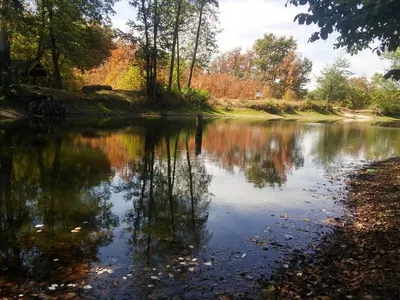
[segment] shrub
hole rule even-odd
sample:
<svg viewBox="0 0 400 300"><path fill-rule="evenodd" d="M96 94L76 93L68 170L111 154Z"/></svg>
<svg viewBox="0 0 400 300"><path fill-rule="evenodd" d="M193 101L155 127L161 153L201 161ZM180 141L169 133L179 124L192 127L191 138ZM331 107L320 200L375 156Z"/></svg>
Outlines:
<svg viewBox="0 0 400 300"><path fill-rule="evenodd" d="M298 100L298 98L295 92L289 89L284 93L283 98L285 100L291 101L295 100Z"/></svg>
<svg viewBox="0 0 400 300"><path fill-rule="evenodd" d="M378 109L381 113L386 114L393 114L400 113L400 91L389 90L381 89L376 89L372 94L372 105L373 107Z"/></svg>
<svg viewBox="0 0 400 300"><path fill-rule="evenodd" d="M201 89L189 88L183 88L181 91L182 99L185 104L192 107L206 107L208 103L207 103L210 97L209 93L206 91Z"/></svg>

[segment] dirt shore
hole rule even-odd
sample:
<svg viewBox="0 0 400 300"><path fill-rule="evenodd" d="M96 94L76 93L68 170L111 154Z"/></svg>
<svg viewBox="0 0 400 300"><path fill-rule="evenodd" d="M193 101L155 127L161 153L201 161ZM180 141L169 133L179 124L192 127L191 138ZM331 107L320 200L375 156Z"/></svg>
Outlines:
<svg viewBox="0 0 400 300"><path fill-rule="evenodd" d="M320 299L324 300L335 299L400 299L400 157L370 164L350 177L348 184L348 195L346 205L349 217L345 219L338 219L334 233L327 236L315 253L307 254L300 254L293 257L288 268L279 271L267 282L263 282L264 298L269 299Z"/></svg>

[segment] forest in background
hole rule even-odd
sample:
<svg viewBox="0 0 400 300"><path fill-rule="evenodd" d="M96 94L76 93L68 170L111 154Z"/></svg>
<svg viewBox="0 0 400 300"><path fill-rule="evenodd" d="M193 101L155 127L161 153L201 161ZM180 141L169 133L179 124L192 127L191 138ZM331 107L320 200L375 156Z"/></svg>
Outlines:
<svg viewBox="0 0 400 300"><path fill-rule="evenodd" d="M400 99L399 84L395 79L385 78L383 74L377 74L372 78L354 77L349 63L344 57L332 58L332 64L325 66L316 80L316 89L312 91L305 89L311 78L312 62L297 50L297 43L292 37L280 36L268 33L256 40L251 49L236 48L219 54L216 36L220 32L218 18L218 0L134 0L129 2L137 14L129 23L130 32L122 32L113 28L110 20L115 0L79 1L53 0L7 0L2 2L0 9L1 23L0 37L3 47L0 52L0 66L2 70L2 90L5 95L13 90L14 78L11 74L10 59L27 60L40 60L51 74L51 84L53 88L77 91L86 85L108 85L115 89L138 91L146 95L150 103L180 104L190 106L206 106L209 98L244 99L265 99L304 100L310 101L323 100L329 105L333 104L355 109L373 108L385 113L400 113ZM395 48L383 52L383 58L391 60L391 70L400 67L400 51Z"/></svg>

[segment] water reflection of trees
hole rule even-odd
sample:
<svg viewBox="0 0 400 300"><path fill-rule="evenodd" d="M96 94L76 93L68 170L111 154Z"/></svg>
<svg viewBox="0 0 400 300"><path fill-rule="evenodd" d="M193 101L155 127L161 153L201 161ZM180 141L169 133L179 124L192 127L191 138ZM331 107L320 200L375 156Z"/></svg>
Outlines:
<svg viewBox="0 0 400 300"><path fill-rule="evenodd" d="M327 123L325 124L320 124L308 127L306 130L311 133L315 133L313 149L313 153L316 163L326 168L330 165L336 163L337 159L343 158L343 156L359 157L367 160L380 159L400 154L400 144L397 142L400 138L400 132L398 128L388 128L376 126L369 124L345 124Z"/></svg>
<svg viewBox="0 0 400 300"><path fill-rule="evenodd" d="M0 276L5 276L11 280L38 280L43 281L51 279L55 281L71 277L81 280L87 276L83 269L88 267L87 261L96 260L98 248L112 242L112 231L119 221L111 212L110 191L110 169L109 162L102 153L89 147L74 148L72 141L68 136L55 134L47 135L28 134L7 130L0 132ZM71 233L71 229L79 226L83 229L78 233ZM44 224L44 228L35 228L35 224Z"/></svg>
<svg viewBox="0 0 400 300"><path fill-rule="evenodd" d="M298 168L304 165L304 160L300 146L301 138L300 136L301 128L300 124L292 122L248 122L230 120L223 122L217 122L209 124L203 138L203 149L216 158L219 164L224 168L231 171L237 168L243 171L248 181L253 183L257 187L280 185L286 181L287 174L294 168Z"/></svg>
<svg viewBox="0 0 400 300"><path fill-rule="evenodd" d="M131 176L123 180L117 188L118 192L123 192L126 200L132 202L132 209L127 212L125 220L127 241L132 247L132 255L136 262L148 265L154 265L160 262L164 262L170 258L176 258L178 253L190 245L199 250L208 240L211 236L205 227L208 217L210 198L210 194L208 190L211 180L211 176L207 174L204 162L200 157L196 158L192 155L193 149L189 149L188 139L191 138L187 134L165 129L162 133L154 128L148 128L145 138L144 153L141 158L130 164Z"/></svg>

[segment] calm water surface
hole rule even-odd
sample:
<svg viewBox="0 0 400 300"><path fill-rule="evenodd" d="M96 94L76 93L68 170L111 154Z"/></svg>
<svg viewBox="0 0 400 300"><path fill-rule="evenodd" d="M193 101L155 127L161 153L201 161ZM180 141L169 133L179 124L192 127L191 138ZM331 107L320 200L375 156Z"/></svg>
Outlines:
<svg viewBox="0 0 400 300"><path fill-rule="evenodd" d="M202 132L192 120L153 121L138 120L127 123L103 122L87 124L66 124L49 129L25 124L1 126L0 134L0 296L11 297L21 295L27 298L51 296L95 298L140 299L146 298L205 299L226 295L249 297L256 294L254 283L285 264L288 255L296 251L312 251L324 233L329 231L329 218L340 215L344 177L338 176L367 161L400 155L400 129L366 124L311 123L233 120L205 120Z"/></svg>

